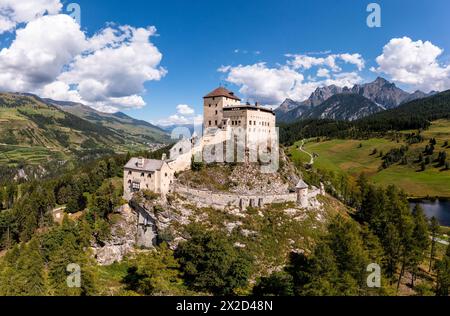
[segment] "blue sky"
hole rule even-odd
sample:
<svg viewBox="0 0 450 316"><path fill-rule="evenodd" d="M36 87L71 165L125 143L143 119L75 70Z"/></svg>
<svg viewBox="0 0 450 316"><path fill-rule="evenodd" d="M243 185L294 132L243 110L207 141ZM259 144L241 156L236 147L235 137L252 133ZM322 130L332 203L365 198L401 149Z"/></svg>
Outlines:
<svg viewBox="0 0 450 316"><path fill-rule="evenodd" d="M339 70L334 74L355 72L359 76L351 80L366 82L380 75L394 81L403 88L410 90L438 87L450 88L446 67L450 62L450 18L450 2L446 0L424 1L404 1L400 0L376 1L381 7L382 28L369 28L366 24L366 6L373 1L351 0L336 1L252 0L189 0L128 1L116 0L78 0L81 10L81 27L87 36L93 36L112 21L115 25L129 25L135 28L153 26L157 28L157 35L151 36L150 41L162 55L159 65L167 71L157 80L149 80L144 83L145 89L139 92L147 105L138 109L119 109L132 116L154 122L162 122L177 112L177 105L186 104L198 115L202 110L202 97L221 83L225 83L242 96L253 100L259 99L273 103L285 97L294 96L301 98L320 81L316 75L318 69L327 67L292 66L294 55L324 58L333 54L359 54L364 61L364 67L360 69L355 64L339 61ZM434 59L438 64L435 70L440 76L430 78L442 81L437 85L429 85L418 79L412 83L405 79L399 79L399 69L392 70L392 64L379 65L375 59L383 53L383 47L393 39L407 37L414 43L419 40L431 42L433 46L444 51ZM297 73L303 76L303 83L316 82L296 90L282 91L276 95L263 91L265 86L255 87L251 76L276 71L278 76L266 80L280 80L286 67L290 67L290 74L298 80ZM1 34L2 46L7 48L14 38L14 32ZM217 70L222 66L230 66L223 73ZM380 72L370 71L377 67ZM195 115L188 111L188 117ZM62 1L65 6L70 1ZM416 76L424 76L422 71ZM431 50L423 49L425 54Z"/></svg>

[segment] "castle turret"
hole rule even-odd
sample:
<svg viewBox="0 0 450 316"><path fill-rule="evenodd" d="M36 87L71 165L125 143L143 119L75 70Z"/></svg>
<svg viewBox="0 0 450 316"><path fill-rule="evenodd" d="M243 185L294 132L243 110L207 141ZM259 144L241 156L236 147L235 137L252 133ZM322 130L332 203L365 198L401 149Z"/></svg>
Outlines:
<svg viewBox="0 0 450 316"><path fill-rule="evenodd" d="M308 205L308 194L309 188L307 184L302 180L300 180L296 187L297 198L297 202L302 208L306 208Z"/></svg>

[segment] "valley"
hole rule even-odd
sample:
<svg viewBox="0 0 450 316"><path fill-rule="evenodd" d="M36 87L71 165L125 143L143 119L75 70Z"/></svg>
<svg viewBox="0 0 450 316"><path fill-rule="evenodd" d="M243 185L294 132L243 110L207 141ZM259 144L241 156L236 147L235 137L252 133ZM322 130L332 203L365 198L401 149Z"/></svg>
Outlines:
<svg viewBox="0 0 450 316"><path fill-rule="evenodd" d="M25 165L38 166L52 162L63 164L74 161L95 158L107 154L146 150L150 144L170 142L168 135L160 129L146 122L133 119L122 113L111 114L101 113L80 104L59 103L51 100L44 100L34 95L7 93L1 93L0 98L0 166L11 167L21 167Z"/></svg>

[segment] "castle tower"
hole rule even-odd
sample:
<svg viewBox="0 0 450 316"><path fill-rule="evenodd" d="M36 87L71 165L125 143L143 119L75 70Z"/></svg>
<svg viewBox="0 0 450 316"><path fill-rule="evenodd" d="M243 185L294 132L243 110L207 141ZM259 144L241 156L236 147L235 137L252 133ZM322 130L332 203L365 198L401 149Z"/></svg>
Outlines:
<svg viewBox="0 0 450 316"><path fill-rule="evenodd" d="M203 113L204 120L203 124L204 130L211 128L219 128L222 126L223 114L223 109L224 107L240 105L241 100L230 91L223 87L219 87L204 97L204 115Z"/></svg>
<svg viewBox="0 0 450 316"><path fill-rule="evenodd" d="M297 198L297 202L300 207L305 208L308 206L308 194L309 188L307 184L302 180L300 180L296 187Z"/></svg>

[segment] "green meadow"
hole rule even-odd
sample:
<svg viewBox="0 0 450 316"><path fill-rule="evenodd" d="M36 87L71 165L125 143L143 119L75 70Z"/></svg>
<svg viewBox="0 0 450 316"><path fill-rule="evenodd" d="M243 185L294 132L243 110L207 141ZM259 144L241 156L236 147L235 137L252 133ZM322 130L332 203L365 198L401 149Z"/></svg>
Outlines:
<svg viewBox="0 0 450 316"><path fill-rule="evenodd" d="M404 165L397 163L385 169L380 168L383 161L380 152L386 154L389 150L407 145L404 136L396 139L386 138L374 138L366 140L347 140L337 139L316 141L316 139L310 139L305 143L304 148L307 152L316 154L314 168L331 171L338 173L345 173L355 178L365 172L373 183L385 186L395 184L402 188L411 197L450 197L450 170L446 170L442 167L438 167L435 161L440 151L447 151L447 161L450 161L450 146L444 146L444 141L450 141L450 120L440 120L434 122L428 130L420 132L425 139L422 143L410 145L406 155L408 163ZM435 138L437 142L434 153L430 158L431 162L426 167L425 171L421 171L418 158L431 138ZM309 163L310 157L298 149L301 140L288 149L293 160L302 163ZM418 131L403 131L402 135ZM375 148L377 153L373 154Z"/></svg>

